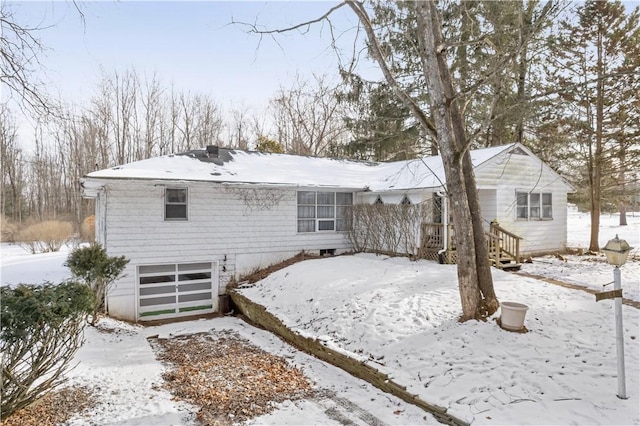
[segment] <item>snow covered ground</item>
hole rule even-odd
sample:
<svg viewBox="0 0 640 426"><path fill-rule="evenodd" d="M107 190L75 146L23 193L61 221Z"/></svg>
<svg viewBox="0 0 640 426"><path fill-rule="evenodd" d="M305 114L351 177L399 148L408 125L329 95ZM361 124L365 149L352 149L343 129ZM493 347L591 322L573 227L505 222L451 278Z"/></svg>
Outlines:
<svg viewBox="0 0 640 426"><path fill-rule="evenodd" d="M565 256L566 262L554 256L546 256L533 259L533 263L523 265L522 271L551 278L601 291L613 289L613 268L607 264L604 254L589 256L579 256L573 255ZM630 253L628 262L620 268L624 297L640 302L640 212L627 214L628 226L619 226L619 215L602 214L600 218L599 244L602 249L608 241L617 235L622 239L626 240L633 249ZM580 248L586 251L589 246L590 230L590 218L589 213L581 213L574 207L570 207L568 214L568 248Z"/></svg>
<svg viewBox="0 0 640 426"><path fill-rule="evenodd" d="M406 259L367 255L308 260L275 273L244 293L263 305L301 334L318 337L330 346L365 360L429 402L448 407L451 413L474 424L640 424L640 310L623 305L628 400L617 399L617 383L613 301L596 302L592 294L557 286L515 274L494 270L496 291L501 301L517 301L529 306L525 322L528 334L509 333L497 327L495 321L457 323L460 307L454 266L425 261L411 262ZM365 411L386 424L434 424L436 420L422 411L381 392L335 368L296 351L278 339L235 318L220 318L145 327L104 319L100 325L111 332L87 328L85 345L77 355L78 365L71 373L71 382L95 387L100 401L87 417L75 419L71 424L150 425L193 425L194 408L175 399L161 387L163 369L145 338L154 335L167 336L207 331L232 330L268 351L284 356L315 382L317 388L335 392L336 398L283 403L272 414L252 420L251 424L337 424L326 413L329 408L344 409L359 407L350 419L356 424L366 424ZM59 281L70 275L63 265L67 252L31 255L16 246L1 244L1 285L14 285L21 282ZM612 268L598 256L568 256L566 262L554 257L537 258L522 270L597 289L612 280ZM601 247L617 233L635 247L635 258L621 268L625 297L640 301L640 216L634 216L627 227L617 227L617 216L602 216ZM572 209L569 216L569 246L588 247L588 217Z"/></svg>

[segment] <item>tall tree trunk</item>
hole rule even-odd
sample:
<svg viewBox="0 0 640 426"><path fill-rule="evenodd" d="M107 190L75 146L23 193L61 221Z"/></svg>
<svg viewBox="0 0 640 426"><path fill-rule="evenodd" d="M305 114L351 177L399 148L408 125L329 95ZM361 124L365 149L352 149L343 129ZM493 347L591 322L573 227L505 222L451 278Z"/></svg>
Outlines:
<svg viewBox="0 0 640 426"><path fill-rule="evenodd" d="M472 214L480 211L475 181L464 128L464 121L457 102L454 98L453 86L445 50L439 47L445 45L436 7L434 1L416 3L418 27L424 37L419 42L424 50L423 69L429 91L430 103L437 133L437 137L447 180L447 189L450 194L453 219L456 229L456 245L459 288L463 313L462 320L485 317L488 311L497 310L497 300L493 294L491 273L488 269L489 262L480 214ZM481 289L480 271L491 299L485 303Z"/></svg>
<svg viewBox="0 0 640 426"><path fill-rule="evenodd" d="M524 102L526 91L526 77L528 68L527 49L526 47L522 47L519 58L518 67L517 105L520 107ZM520 25L520 30L519 34L520 38L519 43L522 46L526 46L525 40L529 35L529 31L531 24L531 17L528 8L525 14L525 7L524 0L521 0L519 5ZM516 142L523 144L524 139L524 114L519 114L516 124Z"/></svg>
<svg viewBox="0 0 640 426"><path fill-rule="evenodd" d="M602 23L600 23L597 38L597 72L596 95L596 122L595 149L593 165L593 175L591 193L591 226L589 250L595 252L599 251L599 230L601 207L601 187L603 151L604 91L604 73L602 35Z"/></svg>

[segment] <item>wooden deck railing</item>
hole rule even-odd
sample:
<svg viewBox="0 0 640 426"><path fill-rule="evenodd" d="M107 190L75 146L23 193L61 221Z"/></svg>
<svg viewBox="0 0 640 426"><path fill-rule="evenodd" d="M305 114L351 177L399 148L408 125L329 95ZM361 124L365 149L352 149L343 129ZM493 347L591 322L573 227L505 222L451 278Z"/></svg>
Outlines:
<svg viewBox="0 0 640 426"><path fill-rule="evenodd" d="M490 258L498 268L505 262L513 261L517 264L520 260L520 241L522 238L512 233L501 227L496 223L492 222L490 226L490 230L486 233L488 249ZM422 249L427 251L440 250L445 247L444 240L444 225L433 223L422 223ZM448 241L446 246L449 252L455 250L454 234L455 230L454 225L448 225L448 231L447 233Z"/></svg>
<svg viewBox="0 0 640 426"><path fill-rule="evenodd" d="M422 223L422 249L442 249L445 247L444 242L444 224L428 223ZM453 246L453 235L454 230L453 225L448 225L448 230L447 235L448 239L447 246L450 250Z"/></svg>
<svg viewBox="0 0 640 426"><path fill-rule="evenodd" d="M496 222L491 222L489 234L494 235L499 239L500 254L501 256L506 255L517 263L520 261L520 240L523 238L510 232L503 228Z"/></svg>

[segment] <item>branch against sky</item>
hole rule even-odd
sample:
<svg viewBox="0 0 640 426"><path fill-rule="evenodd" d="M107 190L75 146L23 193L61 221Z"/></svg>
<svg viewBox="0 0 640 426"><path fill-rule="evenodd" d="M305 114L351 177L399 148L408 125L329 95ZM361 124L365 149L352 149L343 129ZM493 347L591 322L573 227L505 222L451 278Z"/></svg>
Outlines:
<svg viewBox="0 0 640 426"><path fill-rule="evenodd" d="M43 68L39 58L45 49L42 43L35 35L39 31L46 28L42 26L24 26L15 21L14 15L5 2L0 4L0 24L2 35L0 39L0 85L8 89L9 99L13 99L24 109L36 114L50 114L53 110L53 105L46 95L43 82L36 78L37 73ZM2 102L7 102L6 97Z"/></svg>

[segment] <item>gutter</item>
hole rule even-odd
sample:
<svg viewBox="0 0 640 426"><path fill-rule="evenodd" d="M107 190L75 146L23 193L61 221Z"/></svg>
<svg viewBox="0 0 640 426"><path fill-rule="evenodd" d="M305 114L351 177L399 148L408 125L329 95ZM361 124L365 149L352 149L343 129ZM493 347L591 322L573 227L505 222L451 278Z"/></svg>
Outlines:
<svg viewBox="0 0 640 426"><path fill-rule="evenodd" d="M448 249L448 224L447 197L446 192L438 191L436 194L441 197L442 201L442 205L443 223L443 248L438 252L438 256L444 254Z"/></svg>

